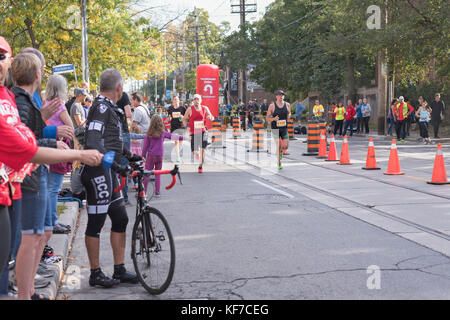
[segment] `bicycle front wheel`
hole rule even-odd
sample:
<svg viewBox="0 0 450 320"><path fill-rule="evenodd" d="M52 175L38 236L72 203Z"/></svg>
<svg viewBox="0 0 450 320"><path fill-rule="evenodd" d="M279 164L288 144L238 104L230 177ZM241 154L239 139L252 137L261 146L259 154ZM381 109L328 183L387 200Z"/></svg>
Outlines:
<svg viewBox="0 0 450 320"><path fill-rule="evenodd" d="M132 251L131 253L133 262L138 279L145 289L151 294L158 295L164 292L169 286L173 276L175 265L175 249L173 237L168 224L161 212L154 208L150 208L145 213L139 214L133 228L132 239Z"/></svg>

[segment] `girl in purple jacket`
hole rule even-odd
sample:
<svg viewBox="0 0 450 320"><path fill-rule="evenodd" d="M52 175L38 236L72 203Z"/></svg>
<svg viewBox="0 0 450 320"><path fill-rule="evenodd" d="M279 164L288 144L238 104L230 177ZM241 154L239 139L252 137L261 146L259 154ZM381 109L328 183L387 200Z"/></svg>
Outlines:
<svg viewBox="0 0 450 320"><path fill-rule="evenodd" d="M158 115L154 115L151 119L148 131L144 141L142 152L142 156L146 159L145 170L161 170L163 161L163 155L164 149L163 147L165 139L169 139L183 141L183 136L172 134L166 131L164 125L162 118ZM155 175L155 196L158 197L160 196L160 175ZM144 179L144 185L146 192L148 184L149 177Z"/></svg>

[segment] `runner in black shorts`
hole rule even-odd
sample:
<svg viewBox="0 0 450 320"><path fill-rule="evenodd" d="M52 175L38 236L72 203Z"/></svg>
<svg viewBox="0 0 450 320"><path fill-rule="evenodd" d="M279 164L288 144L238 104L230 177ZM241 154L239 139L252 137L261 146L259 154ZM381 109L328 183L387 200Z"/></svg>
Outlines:
<svg viewBox="0 0 450 320"><path fill-rule="evenodd" d="M85 236L85 242L91 269L91 274L89 280L91 286L99 285L105 287L111 287L121 282L138 283L136 275L126 271L124 264L124 258L126 243L126 230L128 219L122 194L113 191L118 185L117 172L126 177L127 168L119 165L124 154L131 161L136 161L139 156L135 156L123 147L122 138L122 122L118 114L122 111L114 104L122 96L123 88L123 82L121 74L117 70L109 69L103 72L100 77L100 94L95 100L90 110L86 125L86 149L95 149L104 154L110 151L116 152L112 169L106 169L102 166L92 167L85 165L81 170L81 176L82 182L87 192L87 201L88 221ZM114 259L114 270L113 279L109 278L101 271L99 259L100 242L99 237L107 215L110 217L112 223L110 240Z"/></svg>
<svg viewBox="0 0 450 320"><path fill-rule="evenodd" d="M175 133L179 135L184 135L184 128L182 120L187 110L182 106L180 106L180 101L178 96L175 96L172 101L172 105L168 109L168 114L170 118L171 126L171 133L174 133L174 131L178 131ZM179 148L182 143L182 141L175 140L175 144L176 162L181 162L180 154L180 150Z"/></svg>
<svg viewBox="0 0 450 320"><path fill-rule="evenodd" d="M288 149L289 145L289 136L287 127L287 123L289 120L291 115L290 108L290 104L284 101L285 93L281 90L275 91L276 98L276 102L271 104L268 109L266 119L267 123L271 123L272 132L277 148L278 169L282 169L281 162L283 151Z"/></svg>
<svg viewBox="0 0 450 320"><path fill-rule="evenodd" d="M202 167L204 162L205 150L207 146L207 133L205 124L207 119L213 121L214 119L208 107L201 105L201 95L195 93L193 101L193 106L189 107L186 112L183 118L183 126L185 126L187 120L189 120L189 127L191 138L191 151L200 162L198 170L198 173L202 173L203 171ZM199 148L201 148L201 155L199 158L198 151Z"/></svg>

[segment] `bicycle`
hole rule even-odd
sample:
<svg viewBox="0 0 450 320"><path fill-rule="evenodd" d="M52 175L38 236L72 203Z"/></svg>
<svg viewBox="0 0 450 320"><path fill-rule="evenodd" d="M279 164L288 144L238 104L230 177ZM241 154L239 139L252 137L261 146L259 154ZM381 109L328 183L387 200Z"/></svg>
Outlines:
<svg viewBox="0 0 450 320"><path fill-rule="evenodd" d="M136 177L138 181L136 212L136 218L132 233L131 250L131 256L138 279L142 286L152 295L159 295L166 291L172 281L175 265L175 247L173 237L167 221L160 211L155 208L149 206L147 201L143 183L144 178L154 175L172 174L172 181L170 185L166 186L167 190L171 189L176 183L177 174L182 185L178 166L176 164L173 170L145 170L143 161L130 162L131 173L131 177ZM118 192L125 186L127 178L122 176L121 185L113 191Z"/></svg>

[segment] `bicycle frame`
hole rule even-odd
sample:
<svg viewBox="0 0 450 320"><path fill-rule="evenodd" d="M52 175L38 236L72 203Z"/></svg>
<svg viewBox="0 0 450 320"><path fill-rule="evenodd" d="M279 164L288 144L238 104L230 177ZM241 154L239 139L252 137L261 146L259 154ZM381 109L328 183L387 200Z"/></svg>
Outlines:
<svg viewBox="0 0 450 320"><path fill-rule="evenodd" d="M143 183L143 179L148 176L155 175L172 174L172 183L165 187L167 191L174 186L176 182L176 175L178 175L181 184L181 177L177 166L176 164L173 170L155 170L149 171L144 169L143 162L139 161L135 163L129 163L133 170L130 178L136 177L138 181L137 199L136 212L136 220L141 219L143 231L147 230L148 232L143 232L145 248L147 250L155 245L155 236L153 232L151 217L149 215L147 222L144 215L146 208L149 208L147 203L146 194ZM118 192L123 189L127 181L127 177L122 177L122 181L120 186L113 191ZM150 235L150 239L146 239L148 233Z"/></svg>

